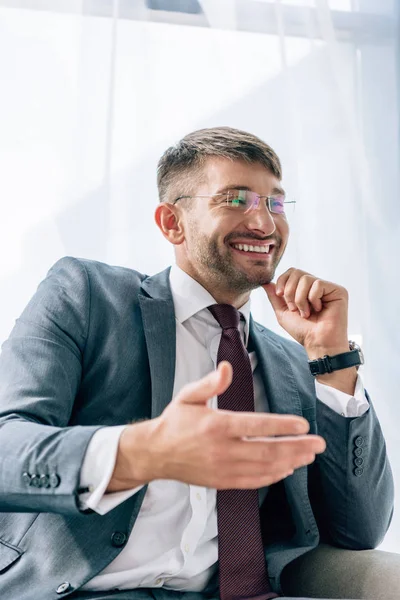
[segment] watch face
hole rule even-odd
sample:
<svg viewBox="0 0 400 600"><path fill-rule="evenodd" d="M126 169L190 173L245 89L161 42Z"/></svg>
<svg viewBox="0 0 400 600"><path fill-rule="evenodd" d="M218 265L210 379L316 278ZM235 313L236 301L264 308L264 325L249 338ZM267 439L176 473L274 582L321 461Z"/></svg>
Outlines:
<svg viewBox="0 0 400 600"><path fill-rule="evenodd" d="M363 352L361 348L358 344L353 341L349 341L349 344L350 350L357 350L359 353L360 360L360 364L363 365L364 363L364 356Z"/></svg>

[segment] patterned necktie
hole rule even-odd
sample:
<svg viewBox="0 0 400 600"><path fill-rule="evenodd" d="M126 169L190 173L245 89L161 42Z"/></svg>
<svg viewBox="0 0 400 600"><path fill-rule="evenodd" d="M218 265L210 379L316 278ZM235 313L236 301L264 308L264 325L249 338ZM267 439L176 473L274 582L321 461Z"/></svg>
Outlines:
<svg viewBox="0 0 400 600"><path fill-rule="evenodd" d="M234 489L217 491L217 508L220 599L225 600L237 600L242 599L265 600L278 597L270 588L261 534L258 494L257 489L251 490ZM227 304L216 304L208 308L223 329L217 357L217 365L224 359L231 363L233 370L233 380L228 389L218 397L218 407L225 410L238 411L254 411L253 375L249 358L238 328L241 314L232 306Z"/></svg>

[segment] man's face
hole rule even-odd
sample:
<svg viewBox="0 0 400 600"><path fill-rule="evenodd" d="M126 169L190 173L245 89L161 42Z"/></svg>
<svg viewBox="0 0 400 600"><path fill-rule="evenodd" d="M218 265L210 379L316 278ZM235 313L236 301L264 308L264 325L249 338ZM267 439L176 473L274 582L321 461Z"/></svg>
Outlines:
<svg viewBox="0 0 400 600"><path fill-rule="evenodd" d="M260 202L259 207L245 213L228 207L219 197L185 199L186 207L182 206L185 225L185 240L177 249L177 261L186 271L197 279L208 283L208 289L213 288L239 293L246 292L268 283L273 279L276 268L282 256L288 240L289 227L285 216L269 212L265 199ZM278 193L282 189L278 178L262 165L217 158L208 160L204 168L204 181L193 191L193 196L210 196L232 188L248 189L262 196L268 196ZM263 247L264 252L255 252L237 248L239 244L250 246ZM265 253L267 245L270 249Z"/></svg>

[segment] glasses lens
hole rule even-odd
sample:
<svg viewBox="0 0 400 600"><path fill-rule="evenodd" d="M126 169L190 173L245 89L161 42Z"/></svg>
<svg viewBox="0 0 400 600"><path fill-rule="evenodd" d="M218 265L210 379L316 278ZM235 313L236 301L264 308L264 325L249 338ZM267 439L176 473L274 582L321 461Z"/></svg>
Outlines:
<svg viewBox="0 0 400 600"><path fill-rule="evenodd" d="M231 190L227 192L227 197L226 201L228 206L237 210L246 210L248 201L247 196L247 190Z"/></svg>
<svg viewBox="0 0 400 600"><path fill-rule="evenodd" d="M227 194L227 205L237 210L246 211L250 209L254 206L258 204L258 195L254 192L247 190L230 190Z"/></svg>
<svg viewBox="0 0 400 600"><path fill-rule="evenodd" d="M225 201L228 207L238 211L246 212L259 207L260 201L260 196L255 192L247 190L242 190L230 190L226 192ZM267 203L270 213L289 216L294 210L295 202L287 201L285 195L281 194L277 194L272 196L263 197Z"/></svg>
<svg viewBox="0 0 400 600"><path fill-rule="evenodd" d="M273 196L269 196L268 201L269 199L269 208L271 213L278 214L284 214L285 212L285 196L283 195L275 195Z"/></svg>

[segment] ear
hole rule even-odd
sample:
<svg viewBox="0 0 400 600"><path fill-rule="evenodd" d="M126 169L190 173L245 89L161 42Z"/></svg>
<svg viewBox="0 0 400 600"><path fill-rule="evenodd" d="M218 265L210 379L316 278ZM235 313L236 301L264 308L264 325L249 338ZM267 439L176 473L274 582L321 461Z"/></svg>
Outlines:
<svg viewBox="0 0 400 600"><path fill-rule="evenodd" d="M166 239L171 243L175 245L179 245L183 243L185 239L182 221L180 218L179 211L175 206L169 203L160 203L157 207L155 213L155 220L157 225Z"/></svg>

